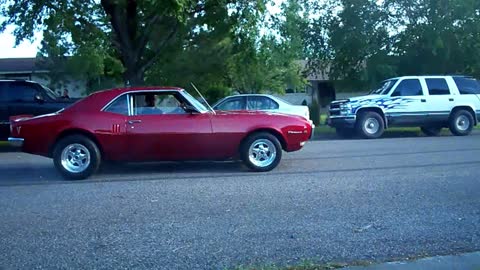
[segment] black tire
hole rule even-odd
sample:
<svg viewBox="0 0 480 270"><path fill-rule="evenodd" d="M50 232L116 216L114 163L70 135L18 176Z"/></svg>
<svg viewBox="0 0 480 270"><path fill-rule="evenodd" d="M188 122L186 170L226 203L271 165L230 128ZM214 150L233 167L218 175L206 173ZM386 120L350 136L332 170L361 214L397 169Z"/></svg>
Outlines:
<svg viewBox="0 0 480 270"><path fill-rule="evenodd" d="M355 130L352 128L336 128L336 134L339 138L350 139L348 138L353 138L355 135Z"/></svg>
<svg viewBox="0 0 480 270"><path fill-rule="evenodd" d="M429 136L437 136L441 133L442 129L442 127L421 127L421 131L426 135Z"/></svg>
<svg viewBox="0 0 480 270"><path fill-rule="evenodd" d="M100 166L101 160L101 154L97 145L90 139L82 135L71 135L61 139L61 140L56 143L53 153L53 159L55 167L61 174L65 178L69 180L79 180L86 179L97 171ZM80 155L85 155L76 157L78 161L71 161L75 158L68 158L73 155L71 151L68 155L67 148L69 148ZM72 164L80 164L85 163L83 169L81 165L75 166ZM88 163L86 158L87 154L89 158ZM76 167L78 171L75 170Z"/></svg>
<svg viewBox="0 0 480 270"><path fill-rule="evenodd" d="M474 124L474 119L471 113L465 110L458 110L454 112L453 112L449 120L449 128L452 134L456 135L457 136L465 136L470 134L473 128Z"/></svg>
<svg viewBox="0 0 480 270"><path fill-rule="evenodd" d="M281 159L282 155L282 148L280 143L278 139L273 135L269 133L265 132L259 132L251 135L245 139L240 148L240 156L245 165L253 171L262 172L269 171L275 168L279 163ZM266 162L265 165L261 165L261 160L258 160L259 163L254 162L255 158L255 154L253 152L251 158L250 153L250 148L262 145L263 142L263 146L269 147L267 151L262 153L263 156L264 154L267 161L270 157L273 159L269 162ZM275 155L269 157L273 153L270 149L271 146L275 149ZM263 157L258 158L262 159Z"/></svg>
<svg viewBox="0 0 480 270"><path fill-rule="evenodd" d="M368 112L361 113L357 119L356 128L357 133L363 138L368 139L373 139L378 138L383 135L385 127L384 121L381 115L375 112L371 111L366 111ZM370 124L376 125L375 127L371 127Z"/></svg>

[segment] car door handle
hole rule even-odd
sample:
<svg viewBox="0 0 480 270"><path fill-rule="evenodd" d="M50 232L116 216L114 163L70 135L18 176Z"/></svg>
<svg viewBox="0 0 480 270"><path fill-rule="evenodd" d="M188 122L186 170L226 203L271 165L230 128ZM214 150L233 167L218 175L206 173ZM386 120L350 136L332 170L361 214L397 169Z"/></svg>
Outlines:
<svg viewBox="0 0 480 270"><path fill-rule="evenodd" d="M454 99L453 98L449 98L449 101L454 101Z"/></svg>
<svg viewBox="0 0 480 270"><path fill-rule="evenodd" d="M426 99L421 99L421 102L426 102Z"/></svg>
<svg viewBox="0 0 480 270"><path fill-rule="evenodd" d="M131 125L132 125L136 123L140 123L143 121L139 120L128 120L128 122L127 123Z"/></svg>

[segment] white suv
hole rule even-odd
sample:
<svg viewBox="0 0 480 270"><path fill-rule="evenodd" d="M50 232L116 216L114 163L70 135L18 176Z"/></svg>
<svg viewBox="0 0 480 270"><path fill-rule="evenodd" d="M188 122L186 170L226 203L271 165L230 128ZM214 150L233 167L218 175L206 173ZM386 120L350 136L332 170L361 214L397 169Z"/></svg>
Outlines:
<svg viewBox="0 0 480 270"><path fill-rule="evenodd" d="M394 126L419 126L425 134L431 136L438 135L443 127L448 127L454 135L462 136L470 134L473 127L477 124L480 117L480 82L472 77L462 76L406 76L386 80L382 82L381 87L372 91L370 95L335 101L330 104L329 115L327 121L328 125L336 128L337 133L341 136L348 136L356 133L365 138L377 138L381 136L386 128Z"/></svg>

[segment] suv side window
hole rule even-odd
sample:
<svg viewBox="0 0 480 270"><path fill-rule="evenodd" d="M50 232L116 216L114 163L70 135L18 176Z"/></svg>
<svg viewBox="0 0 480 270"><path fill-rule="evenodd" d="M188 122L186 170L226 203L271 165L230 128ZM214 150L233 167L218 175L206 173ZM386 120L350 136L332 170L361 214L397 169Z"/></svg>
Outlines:
<svg viewBox="0 0 480 270"><path fill-rule="evenodd" d="M450 95L450 90L447 83L445 79L441 78L433 78L429 79L426 79L426 82L429 93L429 95Z"/></svg>
<svg viewBox="0 0 480 270"><path fill-rule="evenodd" d="M473 78L459 77L455 77L453 78L459 90L460 94L480 94L480 84L477 80Z"/></svg>
<svg viewBox="0 0 480 270"><path fill-rule="evenodd" d="M391 96L418 96L423 95L422 88L422 87L419 80L417 79L406 79L401 81L394 91Z"/></svg>
<svg viewBox="0 0 480 270"><path fill-rule="evenodd" d="M35 96L38 92L36 88L32 85L25 83L19 83L11 82L9 85L7 92L7 100L9 101L20 102L33 102Z"/></svg>

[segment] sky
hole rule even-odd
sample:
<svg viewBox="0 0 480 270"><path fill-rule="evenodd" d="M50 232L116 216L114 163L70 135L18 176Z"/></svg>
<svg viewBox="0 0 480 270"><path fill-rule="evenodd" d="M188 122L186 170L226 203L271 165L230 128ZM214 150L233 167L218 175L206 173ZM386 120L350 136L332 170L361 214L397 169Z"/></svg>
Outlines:
<svg viewBox="0 0 480 270"><path fill-rule="evenodd" d="M12 33L15 27L13 26L8 26L6 30L2 33L0 33L0 58L18 58L35 57L40 46L40 43L43 37L42 33L40 32L35 33L35 37L33 41L25 40L15 47L15 38ZM280 4L285 0L275 0L275 6L269 7L270 13L274 14L280 12Z"/></svg>

